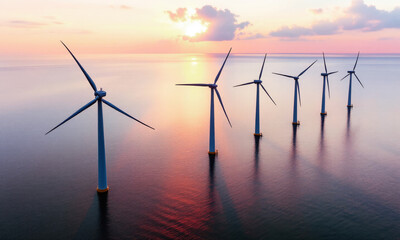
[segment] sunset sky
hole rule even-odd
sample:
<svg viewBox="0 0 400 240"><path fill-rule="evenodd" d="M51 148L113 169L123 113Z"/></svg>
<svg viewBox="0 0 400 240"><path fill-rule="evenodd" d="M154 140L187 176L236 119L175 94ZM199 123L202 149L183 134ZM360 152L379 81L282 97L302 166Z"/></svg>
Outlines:
<svg viewBox="0 0 400 240"><path fill-rule="evenodd" d="M340 0L330 1L308 0L257 0L208 1L202 0L165 0L139 1L117 0L112 1L98 0L73 0L65 1L43 0L22 0L6 1L2 0L0 4L1 11L0 20L0 55L31 55L64 54L65 50L61 46L59 40L63 40L76 51L87 54L118 53L193 53L226 52L231 45L236 53L259 53L267 51L271 53L289 53L330 52L348 53L360 50L365 53L400 53L400 2L396 0Z"/></svg>

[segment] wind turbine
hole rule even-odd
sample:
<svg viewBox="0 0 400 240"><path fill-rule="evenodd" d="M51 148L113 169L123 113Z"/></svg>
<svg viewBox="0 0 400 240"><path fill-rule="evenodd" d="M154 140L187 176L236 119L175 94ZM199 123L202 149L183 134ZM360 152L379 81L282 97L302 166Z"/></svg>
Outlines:
<svg viewBox="0 0 400 240"><path fill-rule="evenodd" d="M257 136L262 136L262 133L260 133L260 126L259 105L259 87L261 86L265 92L269 97L274 104L276 105L276 104L272 98L262 84L261 78L263 71L264 66L267 54L265 54L264 59L261 70L259 75L259 79L254 81L238 85L234 86L235 87L243 86L252 84L256 84L257 85L256 100L256 106L255 125L255 131L254 135Z"/></svg>
<svg viewBox="0 0 400 240"><path fill-rule="evenodd" d="M328 76L332 74L339 72L337 71L328 73L326 63L325 56L323 52L323 56L325 71L325 73L321 73L321 76L323 76L323 87L322 98L321 113L319 113L323 116L328 114L327 113L325 109L325 87L327 83L329 97L330 99L330 93L329 80Z"/></svg>
<svg viewBox="0 0 400 240"><path fill-rule="evenodd" d="M216 84L218 80L232 48L231 47L224 61L222 66L217 75L214 81L214 83L210 84L204 84L200 83L196 84L175 84L178 86L192 86L205 87L209 87L211 90L211 95L210 116L210 126L209 145L209 149L208 153L211 155L215 155L219 152L215 149L215 132L214 111L214 92L216 93L222 108L224 112L230 126L232 127L231 123L223 105L221 97L217 89L217 85Z"/></svg>
<svg viewBox="0 0 400 240"><path fill-rule="evenodd" d="M355 72L355 68L356 68L359 57L359 51L357 57L355 64L353 68L354 69L350 71L346 71L349 73L346 76L341 79L341 81L347 77L348 76L350 76L349 86L348 101L347 107L352 108L350 107L354 107L353 106L351 102L351 98L352 84L352 77L353 73L354 75L357 79L361 86L364 88L364 87L360 80L356 74Z"/></svg>
<svg viewBox="0 0 400 240"><path fill-rule="evenodd" d="M106 165L105 146L104 137L103 116L102 103L104 103L117 111L138 122L154 130L152 127L138 120L127 113L123 111L108 101L102 98L106 96L106 92L102 90L102 87L98 90L94 82L72 53L65 44L61 40L61 42L65 47L74 59L85 76L94 91L95 98L87 104L82 107L65 120L55 127L46 133L46 135L65 123L97 102L98 106L98 183L97 192L101 193L109 191L108 183L107 185Z"/></svg>
<svg viewBox="0 0 400 240"><path fill-rule="evenodd" d="M294 79L295 83L294 90L294 103L293 116L293 120L292 124L295 125L300 125L300 121L297 120L297 93L298 91L300 105L301 107L301 103L300 90L299 83L298 81L300 76L306 72L317 60L315 60L312 64L303 71L297 76L293 76L277 73L272 73L274 74L290 78Z"/></svg>

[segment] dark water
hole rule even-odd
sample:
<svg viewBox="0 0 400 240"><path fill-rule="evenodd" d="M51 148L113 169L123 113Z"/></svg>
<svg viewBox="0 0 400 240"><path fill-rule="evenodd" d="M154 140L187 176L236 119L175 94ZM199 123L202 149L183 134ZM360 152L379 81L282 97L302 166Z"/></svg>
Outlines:
<svg viewBox="0 0 400 240"><path fill-rule="evenodd" d="M323 65L319 55L276 55L268 58L263 78L265 86L277 103L277 108L261 93L261 139L254 138L255 85L235 89L231 86L257 79L263 55L234 55L229 59L220 79L219 88L233 127L229 127L220 107L216 105L216 145L220 155L214 158L207 156L210 90L202 88L178 88L175 83L212 82L225 55L148 55L78 56L98 86L107 91L106 99L141 120L155 127L156 131L145 128L105 106L104 112L107 164L110 192L105 196L97 196L97 124L96 107L91 108L47 136L46 132L93 98L91 89L78 68L66 53L64 58L48 59L0 60L0 91L2 100L0 106L0 239L247 239L400 239L400 233L400 126L400 94L400 55L361 55L357 72L365 86L363 90L355 81L353 87L353 109L349 113L346 107L347 101L348 80L339 81L353 65L355 56L341 55L328 56L328 70L341 72L331 77L331 99L327 100L327 117L321 120L320 109ZM320 59L300 80L302 106L299 110L300 128L292 128L293 80L271 75L272 71L296 75L315 59Z"/></svg>

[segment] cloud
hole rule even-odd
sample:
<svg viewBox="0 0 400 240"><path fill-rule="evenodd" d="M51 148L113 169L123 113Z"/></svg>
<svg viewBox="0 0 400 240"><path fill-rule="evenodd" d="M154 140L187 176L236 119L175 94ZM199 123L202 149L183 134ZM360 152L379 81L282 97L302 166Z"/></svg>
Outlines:
<svg viewBox="0 0 400 240"><path fill-rule="evenodd" d="M377 39L380 41L385 41L398 40L396 38L392 37L382 37Z"/></svg>
<svg viewBox="0 0 400 240"><path fill-rule="evenodd" d="M170 11L166 11L166 13L168 13L171 20L175 22L181 21L185 21L186 19L187 9L185 8L178 8L176 11L176 13Z"/></svg>
<svg viewBox="0 0 400 240"><path fill-rule="evenodd" d="M81 35L92 34L93 32L89 30L81 29L64 29L66 28L62 29L52 30L48 31L48 33L53 34L74 34Z"/></svg>
<svg viewBox="0 0 400 240"><path fill-rule="evenodd" d="M206 5L200 9L196 9L197 16L193 17L209 23L207 31L201 34L194 39L196 41L215 41L234 40L236 31L243 29L250 24L248 21L239 23L237 23L237 15L234 14L227 9L223 10L218 10L210 5Z"/></svg>
<svg viewBox="0 0 400 240"><path fill-rule="evenodd" d="M120 8L121 9L126 10L128 10L133 9L129 6L125 5L121 5Z"/></svg>
<svg viewBox="0 0 400 240"><path fill-rule="evenodd" d="M118 5L120 6L109 5L110 8L113 8L125 10L130 10L133 8L127 5Z"/></svg>
<svg viewBox="0 0 400 240"><path fill-rule="evenodd" d="M43 26L48 25L47 23L31 21L19 20L10 20L12 21L7 21L3 24L9 27L16 28L38 28Z"/></svg>
<svg viewBox="0 0 400 240"><path fill-rule="evenodd" d="M55 17L49 16L42 17L48 20L46 21L39 21L41 22L22 20L14 20L6 21L2 23L0 23L0 26L4 26L6 27L18 29L18 31L25 31L28 29L35 29L35 31L45 31L46 33L55 34L92 34L93 32L88 30L82 29L71 29L66 26L65 27L63 22L58 21L57 22Z"/></svg>
<svg viewBox="0 0 400 240"><path fill-rule="evenodd" d="M49 16L44 16L43 18L47 19L43 21L39 21L19 20L12 20L1 22L0 21L0 26L3 26L12 28L31 29L37 29L41 28L45 26L54 25L60 25L64 24L63 22L59 21L57 21L55 17Z"/></svg>
<svg viewBox="0 0 400 240"><path fill-rule="evenodd" d="M270 36L276 37L295 38L302 36L305 36L314 35L313 31L311 29L303 27L297 26L290 27L286 26L284 26L278 30L270 33Z"/></svg>
<svg viewBox="0 0 400 240"><path fill-rule="evenodd" d="M339 30L339 28L337 24L333 22L327 21L320 21L312 26L312 30L315 35L331 35L337 33Z"/></svg>
<svg viewBox="0 0 400 240"><path fill-rule="evenodd" d="M255 34L246 35L243 37L239 39L243 40L247 40L260 39L268 37L264 35L259 33L257 33Z"/></svg>
<svg viewBox="0 0 400 240"><path fill-rule="evenodd" d="M322 8L318 8L316 9L310 9L310 13L311 11L312 13L317 15L318 14L322 14L323 13L323 9Z"/></svg>
<svg viewBox="0 0 400 240"><path fill-rule="evenodd" d="M352 2L352 6L345 12L350 16L339 20L345 30L349 30L360 29L364 31L376 31L381 30L387 28L400 28L400 7L396 7L393 11L378 10L375 6L371 5L369 6L364 3L363 0L355 0ZM352 14L355 17L351 17Z"/></svg>
<svg viewBox="0 0 400 240"><path fill-rule="evenodd" d="M187 8L178 8L175 12L167 11L171 20L176 22L181 21L185 21L188 17L192 20L200 20L202 23L207 25L207 30L192 37L184 36L183 39L185 40L197 42L200 41L226 41L235 39L237 31L241 30L245 28L251 24L247 21L243 22L238 22L237 19L238 15L236 15L227 9L219 10L210 5L206 5L201 8L197 8L193 14L189 16Z"/></svg>
<svg viewBox="0 0 400 240"><path fill-rule="evenodd" d="M363 0L353 0L351 6L344 10L344 16L332 21L322 21L314 23L311 27L291 26L292 27L285 26L275 31L270 32L270 36L286 38L298 38L303 36L320 35L331 35L339 32L351 30L370 31L377 31L388 28L400 28L400 8L397 7L391 11L381 10L372 5L366 5Z"/></svg>

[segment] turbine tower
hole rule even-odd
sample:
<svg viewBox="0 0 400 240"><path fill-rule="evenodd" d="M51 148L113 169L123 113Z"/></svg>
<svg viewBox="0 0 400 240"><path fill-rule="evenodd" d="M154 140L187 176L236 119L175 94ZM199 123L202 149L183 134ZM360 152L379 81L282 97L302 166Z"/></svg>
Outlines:
<svg viewBox="0 0 400 240"><path fill-rule="evenodd" d="M339 72L337 71L328 73L326 63L325 56L323 52L323 57L324 63L325 73L321 73L321 76L323 76L323 87L322 98L321 113L319 113L323 116L328 114L327 113L325 109L325 87L327 83L329 97L330 99L330 93L329 80L328 76L332 74Z"/></svg>
<svg viewBox="0 0 400 240"><path fill-rule="evenodd" d="M72 53L65 44L61 40L61 42L65 47L74 59L85 76L94 91L95 98L87 104L74 113L69 117L58 125L46 133L46 135L65 123L85 110L97 102L98 106L98 183L97 192L101 193L109 191L109 188L107 182L106 165L105 146L104 137L103 116L102 103L104 103L117 111L138 122L154 130L152 127L138 120L120 109L108 101L102 98L106 97L106 92L102 90L103 89L98 90L94 82Z"/></svg>
<svg viewBox="0 0 400 240"><path fill-rule="evenodd" d="M361 86L364 88L364 87L357 75L356 76L355 69L356 67L358 62L359 56L359 51L357 57L355 64L353 68L354 69L350 71L346 71L349 73L346 76L341 79L341 82L344 79L348 76L350 76L349 87L348 98L348 102L347 107L349 108L353 107L353 106L351 102L352 83L352 77L353 73L354 75L357 79Z"/></svg>
<svg viewBox="0 0 400 240"><path fill-rule="evenodd" d="M276 105L276 104L272 98L262 84L261 78L263 71L264 66L267 55L268 54L265 54L264 59L261 70L259 75L259 79L254 81L238 85L234 86L235 87L243 86L252 84L256 84L257 88L256 93L256 106L255 125L255 131L254 135L257 136L262 136L262 134L260 131L260 123L259 104L259 87L261 86L265 92L274 104Z"/></svg>
<svg viewBox="0 0 400 240"><path fill-rule="evenodd" d="M203 83L196 84L175 84L178 86L192 86L205 87L209 87L211 90L211 95L210 116L210 124L209 145L209 149L208 153L211 155L215 155L219 152L215 149L215 131L214 110L214 92L216 93L222 108L224 112L230 126L232 127L231 123L223 105L221 97L217 89L218 85L216 84L218 80L231 51L231 47L224 61L222 66L217 75L213 83L211 84L201 84Z"/></svg>
<svg viewBox="0 0 400 240"><path fill-rule="evenodd" d="M277 73L272 73L274 74L290 78L294 79L295 83L294 90L294 101L293 116L293 120L292 124L295 125L300 125L300 121L297 120L297 94L299 99L300 105L301 107L301 103L300 90L299 83L298 81L300 76L306 72L317 60L315 60L312 64L303 71L297 76L293 76Z"/></svg>

